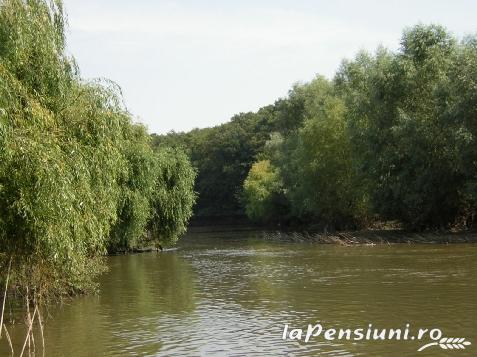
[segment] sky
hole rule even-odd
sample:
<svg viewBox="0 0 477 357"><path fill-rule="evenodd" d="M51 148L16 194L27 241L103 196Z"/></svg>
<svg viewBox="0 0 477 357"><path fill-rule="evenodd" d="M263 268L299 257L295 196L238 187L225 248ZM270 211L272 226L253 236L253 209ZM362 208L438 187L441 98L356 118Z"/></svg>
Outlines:
<svg viewBox="0 0 477 357"><path fill-rule="evenodd" d="M162 134L171 131L182 131L212 126L228 121L234 114L256 110L286 96L293 83L310 81L318 74L331 78L344 58L352 59L359 50L374 51L380 45L397 51L403 28L420 23L426 24L435 23L443 25L458 37L477 33L477 0L432 1L424 0L379 1L375 0L344 1L336 0L255 0L227 1L195 0L167 1L155 0L64 0L69 26L67 33L68 52L75 57L84 79L107 78L121 86L125 102L135 121L144 123L151 132Z"/></svg>

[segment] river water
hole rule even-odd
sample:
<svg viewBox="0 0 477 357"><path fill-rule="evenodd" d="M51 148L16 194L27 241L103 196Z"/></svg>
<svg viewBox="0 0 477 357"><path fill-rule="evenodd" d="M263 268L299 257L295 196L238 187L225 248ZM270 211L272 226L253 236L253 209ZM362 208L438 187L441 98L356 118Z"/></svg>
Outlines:
<svg viewBox="0 0 477 357"><path fill-rule="evenodd" d="M101 294L76 298L58 307L50 307L45 332L48 356L243 356L476 356L477 352L477 245L407 245L346 247L330 245L288 243L267 241L250 232L192 233L181 239L177 251L108 257L109 271L100 278ZM312 337L309 342L281 338L285 327L306 329L308 325L319 323L326 328L378 328L405 328L408 322L411 336L418 328L439 328L445 337L464 337L473 343L464 350L450 351L434 345L419 353L417 349L431 340L427 337L422 340L326 340L322 336ZM7 355L6 343L3 338L0 342L0 355Z"/></svg>

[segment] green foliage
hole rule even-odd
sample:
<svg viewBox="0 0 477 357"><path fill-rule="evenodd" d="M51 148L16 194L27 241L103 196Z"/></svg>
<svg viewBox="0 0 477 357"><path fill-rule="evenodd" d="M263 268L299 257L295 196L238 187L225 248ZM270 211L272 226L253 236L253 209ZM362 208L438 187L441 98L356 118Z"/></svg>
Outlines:
<svg viewBox="0 0 477 357"><path fill-rule="evenodd" d="M149 224L162 234L159 239L169 239L184 232L194 199L192 192L194 175L190 164L181 153L167 151L156 154L151 149L149 136L142 126L132 124L131 117L123 106L119 89L113 83L105 81L85 82L80 78L73 60L66 58L64 51L64 18L61 1L42 1L0 0L0 263L3 280L11 261L10 287L27 293L29 299L51 298L95 288L94 279L103 269L101 258L108 246L111 250L129 248L136 245L146 236L145 231Z"/></svg>
<svg viewBox="0 0 477 357"><path fill-rule="evenodd" d="M155 189L157 160L150 145L150 138L147 133L146 128L141 125L132 125L125 128L125 141L122 147L122 153L127 162L126 170L123 171L118 183L121 191L117 209L117 214L118 218L113 228L109 242L109 251L126 250L139 246L145 239L145 229L151 217L152 212L151 201Z"/></svg>
<svg viewBox="0 0 477 357"><path fill-rule="evenodd" d="M319 77L308 85L309 99L305 101L305 120L294 141L295 145L288 159L293 163L286 165L287 160L281 160L284 166L283 170L289 170L288 196L297 215L301 217L311 217L315 220L340 228L362 222L365 218L367 211L365 194L353 160L351 144L344 115L345 109L343 101L333 93L333 87L326 79Z"/></svg>
<svg viewBox="0 0 477 357"><path fill-rule="evenodd" d="M185 149L198 171L197 190L199 195L198 214L205 215L213 214L244 213L257 221L327 225L339 228L365 226L371 218L399 220L411 229L447 227L456 223L470 227L477 208L477 127L475 118L477 114L477 41L475 36L459 41L439 25L419 25L403 31L400 50L393 52L381 47L373 54L361 52L351 61L344 61L331 82L320 76L308 83L294 85L287 96L255 113L240 114L221 126L155 138L156 145L173 145ZM236 197L243 197L242 206Z"/></svg>
<svg viewBox="0 0 477 357"><path fill-rule="evenodd" d="M296 103L300 96L300 105L299 116L292 125L297 106L289 104L285 105L286 100L277 101L277 121L283 124L283 118L287 118L288 126L280 124L276 126L280 133L273 133L265 146L261 157L266 159L254 165L244 184L246 211L254 220L269 221L278 220L283 221L284 215L289 220L298 220L304 223L319 222L337 227L355 226L365 220L367 212L366 193L359 177L357 168L352 157L352 147L348 134L343 100L337 96L331 83L322 77L318 77L305 85L296 85L290 95L292 102ZM267 166L268 160L273 163L272 169ZM270 180L281 184L272 186ZM269 189L270 185L275 189L280 189L275 191ZM290 110L292 113L282 113Z"/></svg>
<svg viewBox="0 0 477 357"><path fill-rule="evenodd" d="M462 193L465 203L464 207L467 218L471 218L475 213L477 206L477 163L475 159L477 156L477 119L477 78L477 36L465 38L457 49L454 63L449 72L449 80L448 105L445 119L456 124L454 137L458 138L458 148L459 154L457 158L457 163L461 174L465 177L465 181Z"/></svg>
<svg viewBox="0 0 477 357"><path fill-rule="evenodd" d="M371 192L375 208L382 216L399 219L412 228L422 228L428 226L444 226L455 221L461 213L461 208L469 207L463 191L468 182L475 180L466 174L462 162L464 155L463 149L472 146L473 139L467 126L459 115L455 115L452 91L456 84L455 70L459 52L467 52L440 26L417 26L404 32L401 51L395 54L380 50L374 58L361 56L354 62L345 64L337 76L337 83L343 91L348 108L348 120L352 129L351 134L360 156L363 172L371 179L373 188Z"/></svg>
<svg viewBox="0 0 477 357"><path fill-rule="evenodd" d="M276 220L287 213L287 209L283 191L283 185L278 170L272 166L269 160L262 160L253 164L244 183L244 189L243 198L245 202L245 211L248 217L254 221L259 221L266 222L272 220Z"/></svg>
<svg viewBox="0 0 477 357"><path fill-rule="evenodd" d="M187 156L181 151L177 149L166 149L160 151L157 155L157 163L155 173L156 177L154 190L151 200L152 207L154 212L150 222L150 226L153 237L163 243L169 245L175 243L179 236L186 231L188 221L192 215L192 207L195 202L196 196L193 188L196 172L192 167Z"/></svg>
<svg viewBox="0 0 477 357"><path fill-rule="evenodd" d="M256 157L260 153L272 130L270 118L274 115L272 109L266 107L255 113L244 113L234 116L230 122L216 127L203 129L195 129L188 133L172 133L162 136L154 136L154 147L159 148L170 146L182 149L189 155L192 163L198 173L195 189L198 193L198 200L195 212L198 216L209 216L239 215L244 213L240 201L242 190L242 185L252 164Z"/></svg>
<svg viewBox="0 0 477 357"><path fill-rule="evenodd" d="M3 268L11 258L15 278L11 281L21 287L30 287L40 294L51 292L60 294L89 289L93 285L89 274L99 271L99 256L103 253L111 222L116 218L115 209L117 194L113 184L124 164L116 145L119 125L127 122L120 108L113 107L106 99L114 98L114 94L107 88L80 83L61 55L63 49L62 30L59 19L62 15L60 7L41 2L3 1L0 9L2 45L0 62L2 121L2 146L0 162L0 249ZM82 136L75 125L83 119L90 136Z"/></svg>

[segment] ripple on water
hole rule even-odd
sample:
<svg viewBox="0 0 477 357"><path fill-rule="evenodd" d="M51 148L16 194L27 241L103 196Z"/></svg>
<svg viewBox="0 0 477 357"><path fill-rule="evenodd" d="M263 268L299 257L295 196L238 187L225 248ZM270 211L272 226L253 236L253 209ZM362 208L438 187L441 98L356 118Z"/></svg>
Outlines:
<svg viewBox="0 0 477 357"><path fill-rule="evenodd" d="M317 338L308 343L281 339L284 323L296 328L306 328L307 324L320 322L327 327L358 328L371 323L375 326L399 328L409 322L417 327L438 327L451 334L477 341L477 327L475 323L477 290L477 249L468 249L461 246L441 246L343 247L301 244L281 244L237 237L230 241L225 236L208 240L201 236L198 243L192 235L182 242L178 251L162 254L144 254L110 258L110 270L101 280L101 296L79 298L51 312L54 318L46 324L48 356L110 356L123 355L156 356L390 356L415 355L417 345L412 343L352 343L348 341L327 341ZM0 356L9 352L0 344ZM470 356L469 351L459 351L459 356Z"/></svg>

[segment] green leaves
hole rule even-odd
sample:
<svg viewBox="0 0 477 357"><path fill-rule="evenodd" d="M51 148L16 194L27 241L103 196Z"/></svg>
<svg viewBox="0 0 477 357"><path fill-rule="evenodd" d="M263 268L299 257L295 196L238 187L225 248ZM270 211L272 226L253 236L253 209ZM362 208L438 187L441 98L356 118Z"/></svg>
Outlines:
<svg viewBox="0 0 477 357"><path fill-rule="evenodd" d="M471 63L460 56L467 52L465 43L460 44L440 26L427 26L419 25L404 32L401 52L384 56L379 53L363 66L360 58L344 66L338 75L336 81L343 93L347 109L347 120L349 124L351 139L354 144L363 172L372 182L371 194L375 209L382 217L399 219L411 228L444 226L454 223L457 218L470 203L463 195L465 184L475 180L475 174L467 175L460 161L468 155L464 148L471 138L466 134L471 129L461 121L466 109L457 114L454 93L459 84L456 78L456 68L464 68ZM361 67L364 74L356 75L356 67ZM465 90L461 95L472 92Z"/></svg>
<svg viewBox="0 0 477 357"><path fill-rule="evenodd" d="M252 220L266 222L270 220L276 220L279 216L285 212L280 212L281 206L279 201L284 200L283 185L278 170L272 166L269 160L262 160L253 164L244 183L244 188L243 199L245 203L245 211L248 217Z"/></svg>
<svg viewBox="0 0 477 357"><path fill-rule="evenodd" d="M196 216L212 216L243 215L240 199L242 191L242 185L253 162L258 154L262 151L271 131L273 111L270 107L264 107L257 113L242 113L234 116L230 122L213 128L195 129L188 133L172 133L162 136L153 136L155 145L158 149L170 146L186 151L190 158L192 163L197 170L196 190L198 194L196 209Z"/></svg>
<svg viewBox="0 0 477 357"><path fill-rule="evenodd" d="M93 289L96 275L104 270L101 257L109 246L110 250L131 248L144 241L148 225L153 226L161 240L174 240L184 232L195 198L193 191L194 172L183 154L161 150L157 155L152 151L149 136L143 126L132 124L131 116L123 106L120 91L114 83L107 81L85 82L78 76L74 62L64 54L64 18L61 1L35 1L0 0L0 267L12 259L12 288L33 291L36 299L51 298Z"/></svg>
<svg viewBox="0 0 477 357"><path fill-rule="evenodd" d="M188 221L192 215L192 208L196 198L193 188L196 172L192 167L186 155L181 151L177 149L164 149L159 152L156 157L158 161L155 170L155 186L151 200L153 215L149 225L154 239L168 245L175 243L179 236L186 231Z"/></svg>
<svg viewBox="0 0 477 357"><path fill-rule="evenodd" d="M366 215L365 198L366 194L358 179L358 173L352 159L352 148L347 129L344 103L336 93L332 84L323 77L318 77L309 83L294 88L292 101L296 101L296 94L300 93L302 104L300 118L296 119L297 127L291 131L288 126L282 130L283 135L273 134L265 147L264 156L271 160L272 165L267 159L254 164L244 184L246 211L250 218L263 221L283 220L284 217L297 218L303 222L317 221L337 227L354 226L364 219ZM290 107L281 103L279 111L288 111ZM279 118L294 115L290 114L277 114Z"/></svg>
<svg viewBox="0 0 477 357"><path fill-rule="evenodd" d="M364 52L359 53L353 61L345 61L331 83L320 76L308 83L295 86L288 97L277 102L275 106L275 128L280 134L274 134L258 158L244 184L246 209L251 217L270 220L274 208L262 198L270 176L262 166L269 160L277 176L273 180L282 183L281 189L290 206L289 217L298 219L306 223L324 223L339 228L363 226L373 214L381 219L397 219L409 228L447 227L459 221L470 225L477 206L476 117L477 40L471 36L460 43L442 27L418 25L405 31L402 38L400 51L394 53L379 47L374 55Z"/></svg>

